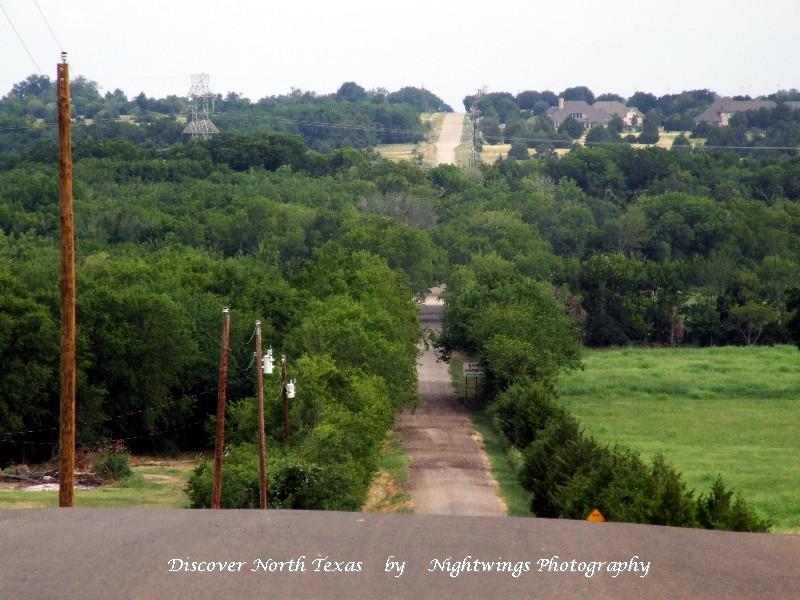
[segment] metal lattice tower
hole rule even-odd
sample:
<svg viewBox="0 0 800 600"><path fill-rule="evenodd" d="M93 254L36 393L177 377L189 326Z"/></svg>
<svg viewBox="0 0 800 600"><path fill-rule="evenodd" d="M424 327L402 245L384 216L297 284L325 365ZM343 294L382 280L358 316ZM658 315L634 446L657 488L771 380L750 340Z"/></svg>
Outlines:
<svg viewBox="0 0 800 600"><path fill-rule="evenodd" d="M213 110L213 95L209 86L209 74L193 74L191 77L191 87L188 93L189 100L191 101L191 112L189 122L183 131L184 134L194 138L207 139L212 135L220 132L210 119L210 115Z"/></svg>

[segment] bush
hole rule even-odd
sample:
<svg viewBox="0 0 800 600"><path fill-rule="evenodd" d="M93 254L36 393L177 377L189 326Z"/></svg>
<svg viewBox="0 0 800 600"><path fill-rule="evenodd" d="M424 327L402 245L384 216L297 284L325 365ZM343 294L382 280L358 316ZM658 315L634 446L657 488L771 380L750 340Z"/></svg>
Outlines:
<svg viewBox="0 0 800 600"><path fill-rule="evenodd" d="M768 521L760 518L742 497L737 493L733 503L734 492L726 489L723 479L718 475L708 494L704 494L698 497L696 509L698 522L701 527L708 529L718 529L734 531L759 532L766 532L772 524Z"/></svg>
<svg viewBox="0 0 800 600"><path fill-rule="evenodd" d="M547 384L540 382L530 382L526 383L516 383L500 394L490 406L487 412L496 426L512 444L519 448L526 448L536 437L538 431L544 429L548 421L554 416L556 412L563 411L557 404L553 391Z"/></svg>
<svg viewBox="0 0 800 600"><path fill-rule="evenodd" d="M132 473L129 462L129 455L127 449L120 445L116 445L97 454L92 461L92 468L96 475L105 480L117 480L129 478Z"/></svg>
<svg viewBox="0 0 800 600"><path fill-rule="evenodd" d="M514 140L509 151L508 156L509 159L523 160L527 160L529 157L528 147L526 142L521 140Z"/></svg>
<svg viewBox="0 0 800 600"><path fill-rule="evenodd" d="M361 506L366 489L361 475L352 462L323 466L314 464L288 453L273 453L267 458L268 504L269 508L298 509L357 510ZM230 449L223 463L222 508L259 508L259 471L257 446L253 444L243 444ZM192 508L209 508L211 504L213 481L213 461L204 461L194 470L187 484L186 491Z"/></svg>

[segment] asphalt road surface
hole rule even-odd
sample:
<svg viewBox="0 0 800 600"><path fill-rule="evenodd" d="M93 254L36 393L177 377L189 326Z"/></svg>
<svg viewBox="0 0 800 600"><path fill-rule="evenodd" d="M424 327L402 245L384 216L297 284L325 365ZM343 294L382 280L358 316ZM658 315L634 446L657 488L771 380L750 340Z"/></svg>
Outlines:
<svg viewBox="0 0 800 600"><path fill-rule="evenodd" d="M464 113L445 113L444 120L440 134L435 146L436 152L436 165L447 164L455 164L455 149L460 144L463 130Z"/></svg>
<svg viewBox="0 0 800 600"><path fill-rule="evenodd" d="M741 534L651 526L559 520L308 511L108 509L0 510L0 597L4 600L65 600L166 599L170 600L303 598L392 599L490 598L607 599L795 599L800 597L800 536ZM214 572L179 570L186 563L241 562L241 570ZM477 558L481 570L486 563L502 563L501 571L475 572ZM387 560L404 564L401 577L397 567L387 573ZM588 577L589 563L604 562ZM283 572L275 571L277 562L283 562Z"/></svg>
<svg viewBox="0 0 800 600"><path fill-rule="evenodd" d="M415 513L481 516L506 516L505 506L497 494L497 485L492 477L487 456L477 440L478 436L467 413L453 391L447 363L438 362L434 352L430 347L422 355L418 365L419 391L423 404L413 412L406 412L399 418L397 427L410 458L408 481L413 509ZM438 299L439 289L435 287L419 309L419 317L423 327L440 330L443 305Z"/></svg>

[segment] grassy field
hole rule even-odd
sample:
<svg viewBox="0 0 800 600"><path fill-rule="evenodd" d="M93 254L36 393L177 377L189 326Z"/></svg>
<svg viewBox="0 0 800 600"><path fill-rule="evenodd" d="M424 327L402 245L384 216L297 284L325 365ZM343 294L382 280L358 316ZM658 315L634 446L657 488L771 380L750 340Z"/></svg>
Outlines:
<svg viewBox="0 0 800 600"><path fill-rule="evenodd" d="M386 159L397 162L404 161L413 162L415 158L415 153L417 146L417 144L387 144L377 145L375 148L376 152Z"/></svg>
<svg viewBox="0 0 800 600"><path fill-rule="evenodd" d="M659 450L683 473L689 485L699 492L707 490L717 473L749 499L760 513L774 521L774 531L800 532L800 354L793 345L772 347L730 347L695 349L633 349L590 351L585 355L585 370L564 374L557 383L561 399L593 434L607 443L619 443L639 449L648 458Z"/></svg>
<svg viewBox="0 0 800 600"><path fill-rule="evenodd" d="M444 118L444 113L421 113L420 118L421 122L430 124L430 129L426 139L418 143L398 144L386 144L378 145L374 148L382 157L395 162L405 161L413 163L420 160L423 164L432 166L435 162L435 143L440 134Z"/></svg>
<svg viewBox="0 0 800 600"><path fill-rule="evenodd" d="M480 157L481 161L486 164L494 164L498 158L506 158L511 147L511 144L483 144L481 148Z"/></svg>
<svg viewBox="0 0 800 600"><path fill-rule="evenodd" d="M132 467L133 475L127 480L93 489L75 489L75 505L79 507L114 508L128 507L145 508L188 508L187 498L183 491L192 469L197 465L197 461L190 461L165 461L161 463L147 462ZM36 491L15 488L9 484L1 484L0 489L0 509L13 508L45 508L58 506L58 490Z"/></svg>

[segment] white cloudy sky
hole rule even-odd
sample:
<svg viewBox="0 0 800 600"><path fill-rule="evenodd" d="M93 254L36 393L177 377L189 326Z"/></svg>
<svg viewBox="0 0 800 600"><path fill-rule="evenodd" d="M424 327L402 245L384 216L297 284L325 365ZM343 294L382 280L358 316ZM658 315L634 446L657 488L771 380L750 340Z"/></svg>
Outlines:
<svg viewBox="0 0 800 600"><path fill-rule="evenodd" d="M214 92L238 91L254 99L298 87L325 93L333 91L344 81L355 80L366 88L423 85L457 107L464 95L485 84L490 90L561 89L574 85L589 85L596 93L611 91L627 96L638 90L662 93L707 87L724 94L757 94L800 85L800 1L796 0L563 0L423 1L340 0L335 1L171 0L37 0L65 49L69 51L73 74L82 74L98 82L104 91L119 87L131 96L143 90L150 96L186 93L190 73L208 72ZM41 68L52 77L59 51L41 18L33 0L0 0ZM0 95L36 70L4 16L0 16Z"/></svg>

